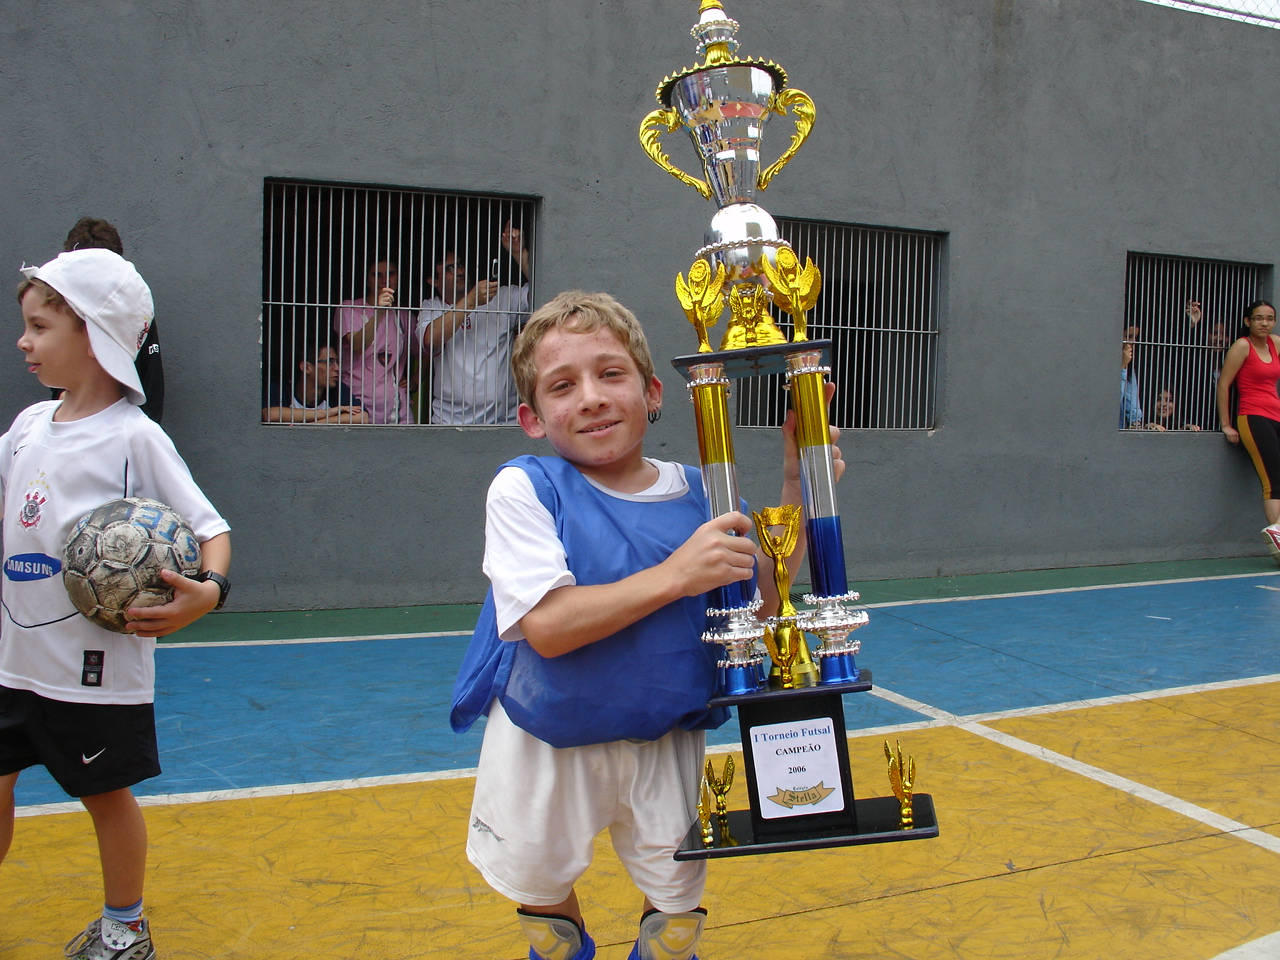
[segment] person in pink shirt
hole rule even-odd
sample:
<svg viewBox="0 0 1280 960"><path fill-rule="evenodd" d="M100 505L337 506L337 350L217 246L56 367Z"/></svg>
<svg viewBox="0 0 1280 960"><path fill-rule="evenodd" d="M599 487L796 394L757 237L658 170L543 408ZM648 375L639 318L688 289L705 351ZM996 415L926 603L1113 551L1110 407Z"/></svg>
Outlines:
<svg viewBox="0 0 1280 960"><path fill-rule="evenodd" d="M395 261L377 260L367 267L364 298L343 301L336 314L335 327L341 343L341 378L373 424L412 423L408 390L408 354L413 347L412 327L415 318L411 310L395 308L398 269Z"/></svg>

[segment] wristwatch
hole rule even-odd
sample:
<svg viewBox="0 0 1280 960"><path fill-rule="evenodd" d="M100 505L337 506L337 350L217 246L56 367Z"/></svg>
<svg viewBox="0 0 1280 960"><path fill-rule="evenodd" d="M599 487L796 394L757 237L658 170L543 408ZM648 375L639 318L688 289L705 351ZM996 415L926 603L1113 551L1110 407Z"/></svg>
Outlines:
<svg viewBox="0 0 1280 960"><path fill-rule="evenodd" d="M211 570L207 570L200 573L195 579L201 582L206 582L211 581L217 584L220 592L218 601L216 605L213 609L217 610L222 608L226 600L230 590L230 581L224 576Z"/></svg>

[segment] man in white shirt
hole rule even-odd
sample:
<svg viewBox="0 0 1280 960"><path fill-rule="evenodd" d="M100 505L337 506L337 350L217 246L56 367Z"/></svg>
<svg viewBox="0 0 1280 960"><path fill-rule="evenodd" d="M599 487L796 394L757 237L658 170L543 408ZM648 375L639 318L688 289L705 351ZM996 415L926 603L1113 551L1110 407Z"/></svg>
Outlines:
<svg viewBox="0 0 1280 960"><path fill-rule="evenodd" d="M507 221L502 228L501 243L523 276L501 279L495 274L466 290L466 266L452 249L445 251L434 267L434 295L423 301L417 324L417 335L433 359L431 422L446 424L515 424L519 401L510 370L511 345L528 315L530 256L521 232Z"/></svg>

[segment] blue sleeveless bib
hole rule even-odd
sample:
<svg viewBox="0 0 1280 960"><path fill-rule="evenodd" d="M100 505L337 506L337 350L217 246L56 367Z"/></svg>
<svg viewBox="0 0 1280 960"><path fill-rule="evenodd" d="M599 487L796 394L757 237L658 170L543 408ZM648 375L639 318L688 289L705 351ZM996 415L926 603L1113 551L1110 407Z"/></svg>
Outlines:
<svg viewBox="0 0 1280 960"><path fill-rule="evenodd" d="M718 727L729 718L726 709L707 710L706 702L715 692L715 665L721 649L699 639L706 626L707 596L682 598L611 636L556 658L543 658L524 640L511 642L499 640L490 589L455 687L450 723L458 733L467 730L497 696L515 725L553 746L566 747L628 739L656 740L674 728L705 729ZM673 500L639 502L620 500L593 487L574 466L557 457L522 456L504 465L523 468L553 519L578 585L613 583L665 560L709 517L700 471L685 465L690 490Z"/></svg>

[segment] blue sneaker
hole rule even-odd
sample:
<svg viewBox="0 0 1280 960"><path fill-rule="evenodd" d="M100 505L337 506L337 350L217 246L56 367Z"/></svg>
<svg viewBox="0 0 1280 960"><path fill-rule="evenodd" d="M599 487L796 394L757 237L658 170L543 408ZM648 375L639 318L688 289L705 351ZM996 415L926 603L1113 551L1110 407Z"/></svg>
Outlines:
<svg viewBox="0 0 1280 960"><path fill-rule="evenodd" d="M596 955L596 946L591 936L584 931L581 934L581 946L577 952L567 957L566 960L593 960ZM544 960L543 956L531 947L529 960ZM546 957L545 960L558 960L559 954Z"/></svg>
<svg viewBox="0 0 1280 960"><path fill-rule="evenodd" d="M633 947L632 950L627 959L628 960L643 960L640 952L640 945L638 941ZM697 954L690 955L689 960L698 960Z"/></svg>

